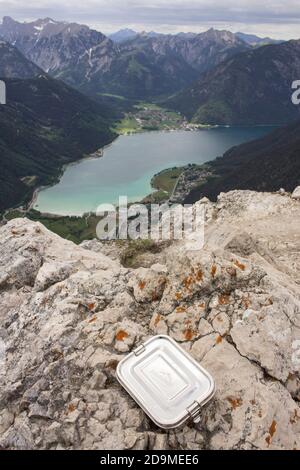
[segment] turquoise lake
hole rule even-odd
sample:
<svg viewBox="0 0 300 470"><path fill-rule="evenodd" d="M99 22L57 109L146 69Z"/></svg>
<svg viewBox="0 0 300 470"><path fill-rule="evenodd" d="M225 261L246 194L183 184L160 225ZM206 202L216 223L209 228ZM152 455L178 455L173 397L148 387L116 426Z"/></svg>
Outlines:
<svg viewBox="0 0 300 470"><path fill-rule="evenodd" d="M98 205L102 203L117 203L119 195L128 197L128 201L136 201L140 200L152 191L150 184L151 179L155 173L167 168L194 163L201 164L221 155L232 146L261 137L273 129L269 127L238 128L217 128L190 132L184 131L162 132L151 132L118 137L110 146L105 148L103 157L86 159L82 160L67 167L59 183L51 187L45 188L38 192L34 208L42 212L65 215L81 215L86 212L95 211Z"/></svg>

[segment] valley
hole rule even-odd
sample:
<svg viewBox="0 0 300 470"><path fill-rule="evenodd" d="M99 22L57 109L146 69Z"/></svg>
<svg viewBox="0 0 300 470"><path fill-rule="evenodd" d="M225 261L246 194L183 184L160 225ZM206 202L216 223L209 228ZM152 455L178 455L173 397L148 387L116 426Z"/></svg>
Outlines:
<svg viewBox="0 0 300 470"><path fill-rule="evenodd" d="M154 103L149 103L141 102L133 106L135 107L131 112L126 112L124 118L115 126L115 130L119 135L124 135L141 132L156 131L171 131L180 130L193 131L199 129L206 129L213 126L202 124L195 124L190 122L178 112L169 110Z"/></svg>
<svg viewBox="0 0 300 470"><path fill-rule="evenodd" d="M0 197L0 213L22 204L26 215L34 220L41 220L54 231L77 242L90 237L94 229L94 214L99 203L106 202L117 204L119 195L127 195L129 201L160 202L164 201L179 202L194 200L203 194L213 198L225 188L246 187L271 188L277 186L287 173L288 188L299 180L298 166L288 160L288 171L275 176L274 183L264 174L262 180L256 175L257 163L250 168L251 173L246 179L241 159L237 159L240 174L231 175L233 169L226 152L224 159L217 158L233 147L263 136L272 130L271 124L283 124L298 118L300 108L293 105L290 98L292 79L300 74L299 41L276 41L266 38L213 29L197 34L176 34L136 33L128 29L110 37L81 24L56 21L48 18L22 24L6 16L0 26L0 77L6 77L10 99L8 106L0 109L1 136L0 143L2 171ZM26 210L33 193L39 188L35 203ZM6 214L9 219L20 212L12 210ZM295 177L290 176L295 167Z"/></svg>
<svg viewBox="0 0 300 470"><path fill-rule="evenodd" d="M5 218L26 217L32 220L41 222L52 231L63 237L78 243L95 237L95 228L99 220L95 213L98 205L103 202L117 204L120 195L126 195L129 202L159 203L168 201L181 202L199 183L199 175L203 175L203 163L213 160L216 155L222 155L225 150L239 143L251 140L268 133L270 128L225 128L221 127L190 132L179 130L172 132L146 132L129 135L122 135L105 148L101 157L88 158L68 165L58 182L38 192L34 202L29 208L22 211L13 209L6 212ZM161 171L157 172L158 167Z"/></svg>
<svg viewBox="0 0 300 470"><path fill-rule="evenodd" d="M264 135L269 132L271 128L225 128L220 127L189 132L182 130L167 132L162 131L137 133L130 135L121 135L110 145L105 148L101 158L90 158L68 165L59 182L38 192L33 208L43 213L78 216L95 211L100 203L118 204L118 199L121 194L127 196L129 202L140 201L153 192L153 176L158 173L169 168L180 167L185 167L191 163L200 165L220 155L233 146ZM159 190L166 190L162 187L160 181ZM167 189L171 190L171 184Z"/></svg>

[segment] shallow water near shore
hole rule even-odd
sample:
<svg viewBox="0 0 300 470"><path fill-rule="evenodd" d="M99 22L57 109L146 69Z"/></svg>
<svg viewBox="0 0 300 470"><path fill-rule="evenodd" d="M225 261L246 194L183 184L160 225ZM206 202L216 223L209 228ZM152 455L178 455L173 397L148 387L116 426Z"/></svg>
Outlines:
<svg viewBox="0 0 300 470"><path fill-rule="evenodd" d="M118 137L109 147L104 149L103 157L85 159L67 166L61 179L56 185L40 190L37 195L33 207L41 212L62 215L81 215L87 212L95 211L100 203L110 203L117 204L119 196L127 196L129 202L140 200L152 191L150 182L153 175L167 168L185 165L189 163L201 164L220 156L227 150L235 145L258 138L272 131L272 127L233 127L225 128L221 127L190 132L183 131L163 132L151 132Z"/></svg>

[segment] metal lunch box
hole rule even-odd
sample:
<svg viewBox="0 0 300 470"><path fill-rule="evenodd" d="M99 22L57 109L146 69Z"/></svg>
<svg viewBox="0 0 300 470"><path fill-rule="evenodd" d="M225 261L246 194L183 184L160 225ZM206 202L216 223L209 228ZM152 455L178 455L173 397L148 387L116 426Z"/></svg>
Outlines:
<svg viewBox="0 0 300 470"><path fill-rule="evenodd" d="M213 396L215 392L215 383L210 374L203 368L169 336L159 335L151 338L129 354L117 366L117 379L126 390L156 425L164 429L177 428L191 418L197 424L201 419L201 409Z"/></svg>

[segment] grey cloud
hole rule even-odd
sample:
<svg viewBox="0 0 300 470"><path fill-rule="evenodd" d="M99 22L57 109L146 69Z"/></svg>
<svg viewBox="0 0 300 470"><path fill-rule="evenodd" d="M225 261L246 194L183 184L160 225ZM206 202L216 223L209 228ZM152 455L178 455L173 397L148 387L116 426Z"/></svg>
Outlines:
<svg viewBox="0 0 300 470"><path fill-rule="evenodd" d="M77 0L60 2L47 0L0 0L0 15L10 15L18 19L30 19L40 17L49 16L60 20L64 19L86 23L134 24L149 25L173 25L199 26L209 24L225 23L230 24L239 23L252 25L257 24L295 24L300 23L300 0L265 0L264 2L256 0L173 0L142 0L138 1L122 0L84 0Z"/></svg>

